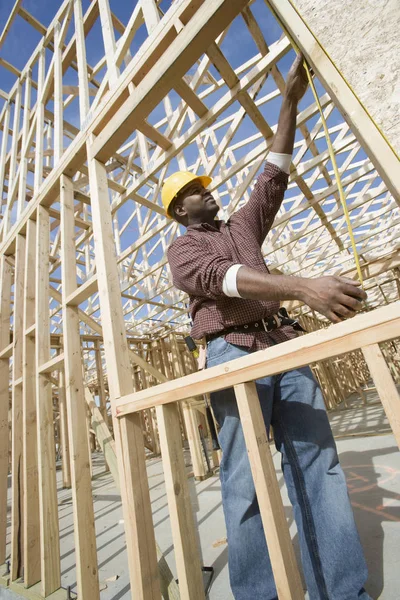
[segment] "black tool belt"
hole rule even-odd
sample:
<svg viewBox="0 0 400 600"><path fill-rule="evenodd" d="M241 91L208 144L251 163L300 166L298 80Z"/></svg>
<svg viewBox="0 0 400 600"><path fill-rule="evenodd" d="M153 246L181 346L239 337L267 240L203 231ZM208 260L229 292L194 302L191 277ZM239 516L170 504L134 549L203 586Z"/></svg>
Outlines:
<svg viewBox="0 0 400 600"><path fill-rule="evenodd" d="M276 314L248 324L232 326L220 331L206 336L206 341L208 342L220 337L233 333L253 333L261 331L271 332L283 326L290 326L297 331L305 331L298 321L290 318L285 308L281 307Z"/></svg>

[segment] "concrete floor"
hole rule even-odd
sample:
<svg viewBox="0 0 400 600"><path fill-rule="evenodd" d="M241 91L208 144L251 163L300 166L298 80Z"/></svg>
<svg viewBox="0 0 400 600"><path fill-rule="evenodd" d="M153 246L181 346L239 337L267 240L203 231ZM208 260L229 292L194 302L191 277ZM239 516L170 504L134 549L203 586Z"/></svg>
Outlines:
<svg viewBox="0 0 400 600"><path fill-rule="evenodd" d="M368 406L361 406L359 400L350 400L352 408L331 413L332 426L336 436L341 462L347 476L350 496L370 572L367 589L373 599L390 600L399 600L400 596L400 524L400 454L388 427L384 411L371 391L368 396ZM100 579L102 588L101 600L130 600L120 494L116 490L110 474L102 474L104 467L102 455L93 455L94 472L93 489ZM221 491L218 477L214 476L202 482L196 482L190 477L193 505L197 520L204 564L215 568L215 576L209 596L209 600L229 600L233 598L229 588L227 563L228 551L221 499ZM161 459L148 459L148 472L156 538L175 574L175 564ZM61 473L58 471L59 485L59 507L62 566L62 585L76 589L76 582L71 491L61 489ZM298 554L297 534L279 464L279 455L273 447L274 460L281 486L285 508L290 524L290 531ZM115 581L106 580L118 576Z"/></svg>

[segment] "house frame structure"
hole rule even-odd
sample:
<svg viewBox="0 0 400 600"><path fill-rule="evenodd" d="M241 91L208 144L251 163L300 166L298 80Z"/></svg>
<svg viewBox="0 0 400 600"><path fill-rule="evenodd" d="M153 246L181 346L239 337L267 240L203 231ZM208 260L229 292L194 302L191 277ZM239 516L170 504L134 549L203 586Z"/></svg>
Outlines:
<svg viewBox="0 0 400 600"><path fill-rule="evenodd" d="M80 0L64 0L47 28L16 2L0 36L0 66L12 72L16 80L10 91L0 90L0 256L0 564L6 561L8 475L11 471L11 564L3 569L3 584L38 598L56 594L62 599L55 448L61 449L64 485L72 487L78 599L97 600L99 591L90 463L93 442L101 448L122 494L132 598L146 600L165 598L204 599L201 567L182 451L182 438L188 439L195 476L206 476L198 429L198 411L204 410L203 395L230 385L235 388L280 599L290 600L304 597L253 380L312 362L330 409L343 400L343 393L328 390L334 378L333 360L343 360L341 388L347 392L362 389L362 379L373 379L396 439L400 445L400 405L395 383L400 380L399 224L400 178L399 158L289 0L179 0L172 3L138 0L126 24L112 12L109 0L92 0L85 12ZM159 194L165 177L175 168L212 175L212 188L225 219L246 202L256 176L267 157L276 126L268 117L286 87L280 68L293 52L287 33L294 39L314 71L339 167L369 300L363 315L330 327L301 303L290 303L289 311L317 331L237 361L200 373L182 338L188 331L187 298L173 287L165 250L179 232L179 225L165 218ZM349 235L316 102L308 95L300 108L288 191L263 250L272 272L314 277L330 273L357 278ZM146 447L163 461L179 586L174 581L155 541L146 468ZM39 43L22 71L1 57L9 33L22 18L41 35ZM242 63L228 51L239 35L253 45L252 56ZM258 11L274 15L280 31L273 43L268 43ZM98 35L105 52L94 67L86 59L92 31ZM75 109L78 126L68 120Z"/></svg>

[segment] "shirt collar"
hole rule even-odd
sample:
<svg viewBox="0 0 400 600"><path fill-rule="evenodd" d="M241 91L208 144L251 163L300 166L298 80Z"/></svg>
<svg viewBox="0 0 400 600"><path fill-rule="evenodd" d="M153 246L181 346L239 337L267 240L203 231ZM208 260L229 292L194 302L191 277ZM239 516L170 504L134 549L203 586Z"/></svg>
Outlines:
<svg viewBox="0 0 400 600"><path fill-rule="evenodd" d="M223 225L225 221L219 220L215 220L213 225L206 223L191 225L187 227L187 230L211 231L215 231L216 230L220 231L222 223Z"/></svg>

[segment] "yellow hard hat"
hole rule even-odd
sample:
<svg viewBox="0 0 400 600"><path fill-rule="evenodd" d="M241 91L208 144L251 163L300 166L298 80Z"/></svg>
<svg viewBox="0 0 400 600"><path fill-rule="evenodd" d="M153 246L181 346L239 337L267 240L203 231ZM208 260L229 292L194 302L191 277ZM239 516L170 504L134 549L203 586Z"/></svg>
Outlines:
<svg viewBox="0 0 400 600"><path fill-rule="evenodd" d="M179 192L189 183L195 181L199 181L206 189L213 179L207 176L197 176L192 173L185 171L178 171L167 178L164 183L161 194L162 201L167 217L172 218L169 212L169 208Z"/></svg>

